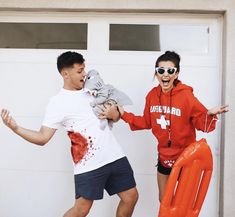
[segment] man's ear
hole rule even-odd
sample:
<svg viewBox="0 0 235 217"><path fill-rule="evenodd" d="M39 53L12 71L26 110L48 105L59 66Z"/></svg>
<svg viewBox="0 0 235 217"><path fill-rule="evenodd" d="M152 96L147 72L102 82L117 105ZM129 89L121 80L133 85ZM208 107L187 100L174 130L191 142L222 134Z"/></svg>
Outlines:
<svg viewBox="0 0 235 217"><path fill-rule="evenodd" d="M68 70L64 68L64 69L61 70L61 74L63 78L67 78L68 76Z"/></svg>

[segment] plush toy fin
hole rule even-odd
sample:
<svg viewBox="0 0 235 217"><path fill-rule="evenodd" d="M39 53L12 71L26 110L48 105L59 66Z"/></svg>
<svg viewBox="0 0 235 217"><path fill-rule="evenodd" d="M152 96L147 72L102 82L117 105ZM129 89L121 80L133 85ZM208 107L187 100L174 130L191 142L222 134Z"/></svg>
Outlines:
<svg viewBox="0 0 235 217"><path fill-rule="evenodd" d="M116 100L117 104L121 106L126 105L132 105L133 103L131 99L130 99L128 95L121 91L115 88L113 91L113 94L111 94L110 98L112 98L115 102Z"/></svg>

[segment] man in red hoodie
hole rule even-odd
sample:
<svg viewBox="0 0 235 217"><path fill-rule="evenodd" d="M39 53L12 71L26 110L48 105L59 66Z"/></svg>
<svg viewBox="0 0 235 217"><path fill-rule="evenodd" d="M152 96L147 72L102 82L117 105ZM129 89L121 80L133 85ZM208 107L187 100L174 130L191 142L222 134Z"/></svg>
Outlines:
<svg viewBox="0 0 235 217"><path fill-rule="evenodd" d="M159 84L158 86L153 88L147 95L143 116L137 116L132 113L125 112L122 107L119 107L119 111L122 119L127 122L132 130L152 129L152 132L158 141L158 155L157 176L159 192L159 200L161 201L170 172L175 162L179 156L187 146L196 141L196 130L208 132L214 130L217 118L216 115L228 111L228 105L219 106L209 110L204 106L200 102L193 94L193 88L182 83L178 79L180 68L180 57L176 52L167 51L158 58L155 64L155 75L158 80ZM105 109L100 118L110 118L115 114L115 109Z"/></svg>

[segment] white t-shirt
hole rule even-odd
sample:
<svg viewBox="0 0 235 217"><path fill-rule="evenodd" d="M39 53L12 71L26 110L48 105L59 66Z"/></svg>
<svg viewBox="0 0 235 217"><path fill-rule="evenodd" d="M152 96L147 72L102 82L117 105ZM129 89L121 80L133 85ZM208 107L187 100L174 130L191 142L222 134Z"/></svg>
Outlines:
<svg viewBox="0 0 235 217"><path fill-rule="evenodd" d="M123 157L125 156L121 147L116 140L111 130L107 127L103 130L100 129L100 120L96 117L91 108L90 103L93 99L93 97L83 90L75 91L61 89L59 93L56 96L52 97L47 107L45 117L42 125L50 128L57 129L62 127L68 132L73 132L78 133L84 138L88 141L87 148L88 150L78 163L74 164L74 174L78 174L90 171L96 169Z"/></svg>

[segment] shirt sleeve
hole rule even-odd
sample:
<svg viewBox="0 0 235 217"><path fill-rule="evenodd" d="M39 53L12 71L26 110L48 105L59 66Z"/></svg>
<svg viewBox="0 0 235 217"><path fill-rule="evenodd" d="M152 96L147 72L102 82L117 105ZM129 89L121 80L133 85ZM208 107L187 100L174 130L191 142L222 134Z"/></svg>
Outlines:
<svg viewBox="0 0 235 217"><path fill-rule="evenodd" d="M131 130L135 131L136 130L149 129L151 128L150 113L150 108L149 103L150 105L148 98L146 98L146 102L144 112L142 116L138 116L128 112L124 112L123 116L121 117L125 122L129 124Z"/></svg>
<svg viewBox="0 0 235 217"><path fill-rule="evenodd" d="M205 132L210 132L214 130L216 126L217 116L215 115L209 115L207 114L208 110L197 98L193 95L192 101L193 99L192 116L191 114L192 122L193 124L196 129Z"/></svg>
<svg viewBox="0 0 235 217"><path fill-rule="evenodd" d="M56 106L56 103L51 100L47 106L46 110L42 124L42 125L50 128L57 129L61 127L62 119L63 121L63 116L59 110L58 106Z"/></svg>

